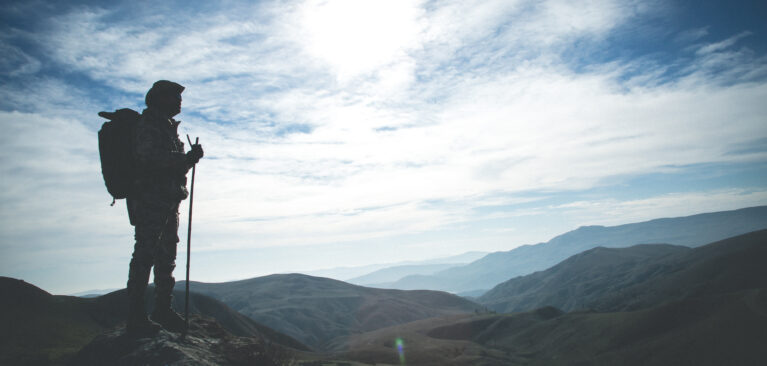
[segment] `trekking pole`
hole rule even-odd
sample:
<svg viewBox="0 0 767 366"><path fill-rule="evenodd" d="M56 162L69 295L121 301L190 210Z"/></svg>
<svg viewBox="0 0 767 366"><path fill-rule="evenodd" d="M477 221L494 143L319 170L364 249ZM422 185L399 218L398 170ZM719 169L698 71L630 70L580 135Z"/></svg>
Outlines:
<svg viewBox="0 0 767 366"><path fill-rule="evenodd" d="M182 337L187 334L189 327L189 282L191 242L192 220L193 206L194 186L196 163L192 166L192 175L190 192L189 211L188 223L187 246L186 276L186 284L185 299L185 328ZM191 148L192 145L191 140L187 133L187 138ZM196 137L195 144L199 144L199 137Z"/></svg>

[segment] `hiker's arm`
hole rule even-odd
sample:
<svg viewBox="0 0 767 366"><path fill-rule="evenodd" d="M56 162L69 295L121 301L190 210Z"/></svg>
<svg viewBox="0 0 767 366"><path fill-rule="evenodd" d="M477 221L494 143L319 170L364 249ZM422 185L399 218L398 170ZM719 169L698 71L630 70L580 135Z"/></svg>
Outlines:
<svg viewBox="0 0 767 366"><path fill-rule="evenodd" d="M161 131L150 128L142 128L141 126L136 129L136 159L138 164L146 170L155 171L166 171L171 170L185 172L190 168L185 153L181 152L172 152L162 149L163 144L162 140L167 138Z"/></svg>

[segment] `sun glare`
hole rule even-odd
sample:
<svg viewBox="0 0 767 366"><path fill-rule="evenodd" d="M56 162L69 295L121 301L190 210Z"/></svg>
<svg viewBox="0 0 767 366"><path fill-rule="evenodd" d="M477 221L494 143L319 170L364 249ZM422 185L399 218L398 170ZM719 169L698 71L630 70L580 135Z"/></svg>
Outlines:
<svg viewBox="0 0 767 366"><path fill-rule="evenodd" d="M417 2L409 1L372 1L335 0L310 2L303 10L301 20L306 36L302 41L310 54L328 63L342 79L373 71L380 67L394 62L406 56L406 52L416 46L420 29Z"/></svg>

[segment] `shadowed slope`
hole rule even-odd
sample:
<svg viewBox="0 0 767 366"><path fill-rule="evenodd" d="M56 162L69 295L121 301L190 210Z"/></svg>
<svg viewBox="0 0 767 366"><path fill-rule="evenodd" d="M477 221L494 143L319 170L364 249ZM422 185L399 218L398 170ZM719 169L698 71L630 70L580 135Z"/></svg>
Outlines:
<svg viewBox="0 0 767 366"><path fill-rule="evenodd" d="M567 311L590 308L599 299L612 292L617 291L647 279L651 275L649 267L668 256L692 250L686 247L658 244L654 245L647 244L624 248L610 248L598 247L573 256L546 270L515 278L500 284L476 300L496 312L511 312L526 311L545 306L552 306Z"/></svg>
<svg viewBox="0 0 767 366"><path fill-rule="evenodd" d="M690 298L635 312L593 313L562 313L553 308L543 308L532 312L501 315L471 316L461 319L446 319L442 325L437 325L435 321L422 327L387 329L372 337L352 341L354 351L347 357L368 362L391 362L394 358L391 353L376 360L364 356L370 354L384 355L386 338L401 337L408 346L406 356L409 361L425 365L464 365L475 364L498 365L678 365L759 365L767 356L767 349L763 346L767 340L767 289L754 289L716 295ZM422 349L429 349L428 355L420 353ZM376 352L368 348L379 348Z"/></svg>
<svg viewBox="0 0 767 366"><path fill-rule="evenodd" d="M67 296L54 296L32 285L20 280L0 276L0 323L2 327L0 334L0 364L5 365L21 364L32 365L44 365L56 360L61 360L74 353L105 328L111 325L91 317L88 310L91 300Z"/></svg>

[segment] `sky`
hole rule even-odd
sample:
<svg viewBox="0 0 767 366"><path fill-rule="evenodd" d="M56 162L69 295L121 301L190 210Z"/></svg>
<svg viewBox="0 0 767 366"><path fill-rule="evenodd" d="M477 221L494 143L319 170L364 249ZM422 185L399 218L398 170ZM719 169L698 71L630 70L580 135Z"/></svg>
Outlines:
<svg viewBox="0 0 767 366"><path fill-rule="evenodd" d="M542 242L583 225L612 225L767 204L767 6L763 1L601 0L409 1L385 0L273 1L113 1L31 1L4 1L0 8L0 259L0 275L23 279L55 294L125 286L133 243L133 228L129 225L124 200L112 207L100 171L96 134L104 121L96 112L127 107L142 111L145 93L155 80L166 79L185 85L180 134L199 138L206 152L196 171L191 270L192 281L219 282L271 274L444 257L470 251L508 251L520 245ZM184 278L188 201L183 201L177 278Z"/></svg>

